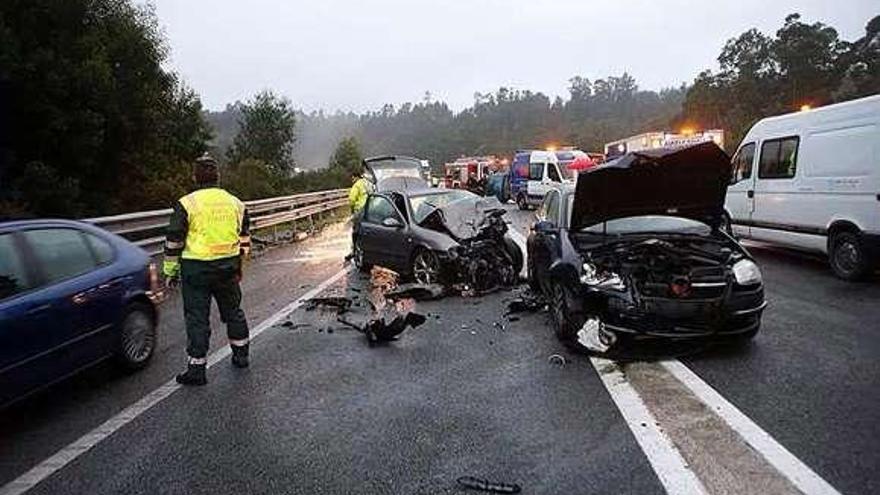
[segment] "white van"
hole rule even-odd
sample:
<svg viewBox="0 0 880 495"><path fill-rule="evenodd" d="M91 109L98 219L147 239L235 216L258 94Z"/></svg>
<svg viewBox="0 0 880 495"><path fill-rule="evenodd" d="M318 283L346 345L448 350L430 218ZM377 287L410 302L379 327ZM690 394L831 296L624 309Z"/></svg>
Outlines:
<svg viewBox="0 0 880 495"><path fill-rule="evenodd" d="M869 97L810 110L762 119L753 126L744 138L732 160L733 172L725 206L733 233L739 236L828 254L832 268L837 276L849 280L862 278L871 272L880 258L880 94Z"/></svg>
<svg viewBox="0 0 880 495"><path fill-rule="evenodd" d="M510 169L510 181L511 195L515 200L520 209L524 210L532 206L536 206L541 204L546 193L549 189L560 184L565 180L558 163L558 158L554 152L533 150L534 151L517 151Z"/></svg>

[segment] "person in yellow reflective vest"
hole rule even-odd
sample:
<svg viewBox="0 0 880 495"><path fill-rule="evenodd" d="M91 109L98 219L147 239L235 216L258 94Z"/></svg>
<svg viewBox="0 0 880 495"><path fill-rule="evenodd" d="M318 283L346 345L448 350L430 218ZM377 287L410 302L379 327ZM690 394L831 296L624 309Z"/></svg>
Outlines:
<svg viewBox="0 0 880 495"><path fill-rule="evenodd" d="M349 192L348 197L352 215L357 215L362 211L366 203L367 198L372 190L372 187L369 181L357 171L352 171L352 178L353 184Z"/></svg>
<svg viewBox="0 0 880 495"><path fill-rule="evenodd" d="M368 198L373 189L372 184L361 171L353 170L351 174L351 179L353 183L348 196L351 211L352 215L351 219L352 225L352 253L345 259L349 259L356 254L354 248L363 211Z"/></svg>
<svg viewBox="0 0 880 495"><path fill-rule="evenodd" d="M188 364L187 370L176 377L177 382L186 385L206 385L206 367L210 336L210 310L212 297L216 301L222 320L227 325L227 334L232 352L232 362L235 367L248 368L249 332L247 321L241 306L241 291L242 261L250 252L249 217L244 203L228 192L218 187L219 176L217 162L207 153L195 161L192 175L197 189L175 202L166 235L163 269L167 286L181 285L186 327Z"/></svg>

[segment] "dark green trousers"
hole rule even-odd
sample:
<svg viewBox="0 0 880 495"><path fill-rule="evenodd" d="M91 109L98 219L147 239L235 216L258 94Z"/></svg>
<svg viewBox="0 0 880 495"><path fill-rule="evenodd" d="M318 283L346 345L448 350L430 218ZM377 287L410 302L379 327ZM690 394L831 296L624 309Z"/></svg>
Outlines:
<svg viewBox="0 0 880 495"><path fill-rule="evenodd" d="M187 335L187 355L192 358L205 358L209 349L210 331L210 310L212 298L216 301L222 320L227 325L227 335L230 340L248 340L249 331L245 315L241 307L241 291L238 279L240 271L240 258L239 256L212 261L181 260L181 283Z"/></svg>

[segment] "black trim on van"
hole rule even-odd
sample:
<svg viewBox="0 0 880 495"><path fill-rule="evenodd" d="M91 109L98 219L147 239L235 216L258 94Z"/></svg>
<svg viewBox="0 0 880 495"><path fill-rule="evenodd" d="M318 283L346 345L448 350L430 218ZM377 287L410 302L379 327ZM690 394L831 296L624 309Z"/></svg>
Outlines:
<svg viewBox="0 0 880 495"><path fill-rule="evenodd" d="M826 236L828 235L828 230L820 227L811 227L769 222L749 220L737 220L731 222L736 225L737 225L778 230L797 233Z"/></svg>

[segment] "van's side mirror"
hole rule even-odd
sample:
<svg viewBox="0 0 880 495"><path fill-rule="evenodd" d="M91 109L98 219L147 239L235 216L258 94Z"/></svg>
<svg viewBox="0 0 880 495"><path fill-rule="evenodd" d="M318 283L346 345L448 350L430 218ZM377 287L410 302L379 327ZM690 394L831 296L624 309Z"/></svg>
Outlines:
<svg viewBox="0 0 880 495"><path fill-rule="evenodd" d="M395 228L402 228L403 226L400 220L395 217L389 217L382 220L382 225L386 227Z"/></svg>
<svg viewBox="0 0 880 495"><path fill-rule="evenodd" d="M535 223L532 228L533 231L540 234L545 234L552 233L556 231L556 227L551 221L542 220Z"/></svg>

